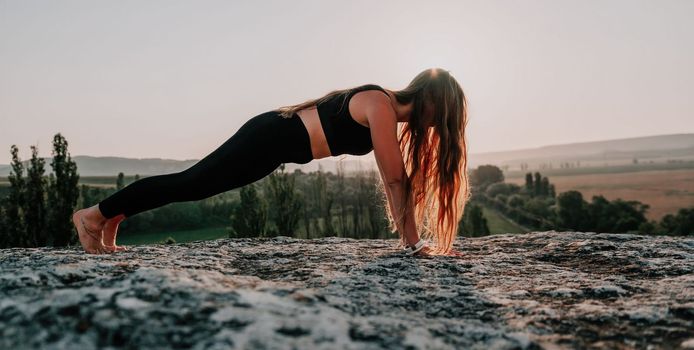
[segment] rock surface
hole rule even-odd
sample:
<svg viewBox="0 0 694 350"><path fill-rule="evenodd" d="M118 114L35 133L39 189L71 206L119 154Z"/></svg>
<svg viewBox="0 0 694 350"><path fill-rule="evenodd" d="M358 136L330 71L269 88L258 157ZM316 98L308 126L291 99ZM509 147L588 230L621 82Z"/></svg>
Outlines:
<svg viewBox="0 0 694 350"><path fill-rule="evenodd" d="M616 234L602 234L546 231L519 235L511 234L459 239L454 246L467 255L463 257L410 258L396 248L396 240L357 240L338 238L303 240L281 237L270 239L226 239L170 245L137 246L112 255L87 255L77 248L0 249L0 348L75 348L312 349L553 349L574 348L665 349L694 347L694 239Z"/></svg>

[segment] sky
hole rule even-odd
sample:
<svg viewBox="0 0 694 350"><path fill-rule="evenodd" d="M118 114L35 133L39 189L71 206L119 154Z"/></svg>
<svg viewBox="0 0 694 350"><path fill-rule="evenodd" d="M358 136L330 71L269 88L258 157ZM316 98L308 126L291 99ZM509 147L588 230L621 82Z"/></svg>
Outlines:
<svg viewBox="0 0 694 350"><path fill-rule="evenodd" d="M470 153L510 150L556 144L675 133L694 133L694 1L588 0L456 1L331 1L325 0L255 1L137 1L0 0L0 164L10 163L10 145L16 144L24 161L30 157L30 145L37 145L41 156L50 158L53 135L59 132L66 138L70 155L113 156L137 158L201 159L229 138L247 119L271 109L319 97L330 91L371 83L395 90L404 88L422 70L435 67L447 69L463 88L469 103L469 120L466 135ZM345 159L374 158L373 153L360 157L334 157Z"/></svg>

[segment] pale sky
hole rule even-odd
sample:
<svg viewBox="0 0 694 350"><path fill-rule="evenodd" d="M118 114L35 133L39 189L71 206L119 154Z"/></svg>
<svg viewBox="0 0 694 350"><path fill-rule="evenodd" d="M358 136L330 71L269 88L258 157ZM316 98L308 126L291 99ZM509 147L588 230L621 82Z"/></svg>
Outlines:
<svg viewBox="0 0 694 350"><path fill-rule="evenodd" d="M0 0L0 164L10 163L10 145L17 144L24 161L30 157L29 145L38 144L41 156L50 157L52 136L59 131L66 137L71 155L112 156L139 158L200 159L227 140L247 119L276 107L322 96L329 91L373 82L389 89L403 89L417 73L432 66L447 69L459 81L471 105L467 134L470 153L517 149L544 145L694 131L694 1L581 0L513 1L353 1L262 1L63 1Z"/></svg>

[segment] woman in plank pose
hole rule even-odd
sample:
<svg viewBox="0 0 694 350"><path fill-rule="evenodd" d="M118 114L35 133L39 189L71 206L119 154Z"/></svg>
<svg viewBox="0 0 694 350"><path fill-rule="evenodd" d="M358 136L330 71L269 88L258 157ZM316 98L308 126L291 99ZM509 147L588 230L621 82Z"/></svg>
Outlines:
<svg viewBox="0 0 694 350"><path fill-rule="evenodd" d="M462 255L452 248L462 214L470 195L467 171L467 149L465 133L467 122L467 100L458 82L445 69L433 68L419 73L404 90L390 90L371 83L348 89L333 91L320 98L262 113L249 119L238 131L214 151L186 170L176 173L146 177L132 183L93 206L76 211L72 218L82 245L87 253L98 254L125 250L124 246L115 245L118 224L127 217L174 202L199 200L255 182L270 174L282 163L306 164L312 160L344 154L365 155L373 150L388 204L387 211L390 232L398 231L401 246L411 255Z"/></svg>

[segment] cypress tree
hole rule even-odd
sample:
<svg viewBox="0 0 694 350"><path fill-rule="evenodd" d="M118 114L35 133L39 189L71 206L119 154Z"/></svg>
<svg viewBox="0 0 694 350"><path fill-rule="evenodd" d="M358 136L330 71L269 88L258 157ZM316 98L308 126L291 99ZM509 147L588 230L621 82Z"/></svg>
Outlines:
<svg viewBox="0 0 694 350"><path fill-rule="evenodd" d="M546 177L542 177L541 186L541 190L540 192L542 196L548 196L549 194L549 179L545 176Z"/></svg>
<svg viewBox="0 0 694 350"><path fill-rule="evenodd" d="M119 171L116 183L116 188L117 190L121 190L124 186L124 175L121 171L120 173Z"/></svg>
<svg viewBox="0 0 694 350"><path fill-rule="evenodd" d="M5 208L3 217L5 229L4 247L20 247L25 240L26 234L26 228L24 220L25 194L26 188L25 181L23 177L24 167L18 155L18 149L16 145L11 145L11 152L12 158L10 175L8 177L10 184L10 191L5 203Z"/></svg>
<svg viewBox="0 0 694 350"><path fill-rule="evenodd" d="M534 195L539 196L541 195L541 189L542 185L541 180L541 175L539 172L535 172L534 175L535 176L534 181Z"/></svg>
<svg viewBox="0 0 694 350"><path fill-rule="evenodd" d="M525 182L525 186L527 190L528 193L531 194L534 192L533 177L531 173L529 171L527 174L526 172Z"/></svg>
<svg viewBox="0 0 694 350"><path fill-rule="evenodd" d="M38 150L36 146L31 146L32 152L32 157L30 162L30 166L27 171L26 196L26 209L24 212L24 219L26 224L27 240L26 245L32 247L45 246L47 241L47 235L45 231L46 217L45 188L45 181L44 177L45 169L45 159L38 157Z"/></svg>
<svg viewBox="0 0 694 350"><path fill-rule="evenodd" d="M52 231L47 243L56 246L64 246L77 242L77 235L74 231L74 228L71 217L79 195L79 190L77 185L79 180L76 163L72 160L67 148L68 144L64 137L59 133L54 136L53 145L53 159L50 163L54 173L49 175L48 198L48 215L47 226Z"/></svg>

